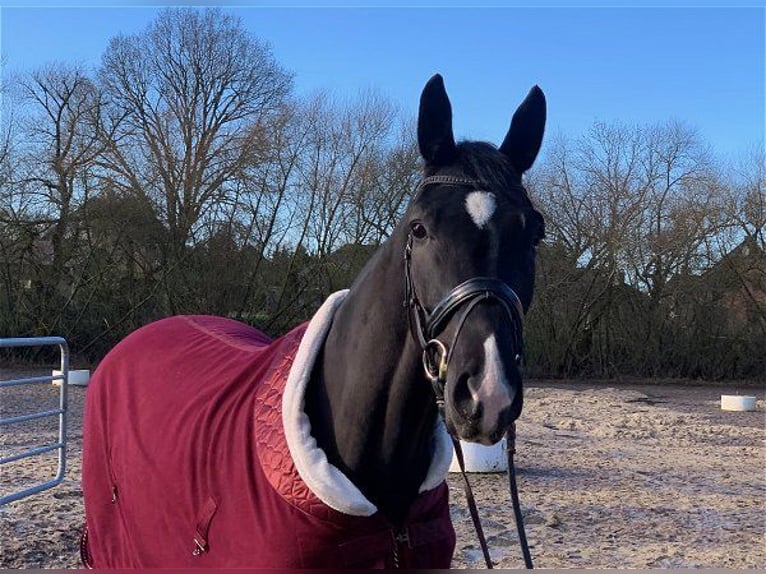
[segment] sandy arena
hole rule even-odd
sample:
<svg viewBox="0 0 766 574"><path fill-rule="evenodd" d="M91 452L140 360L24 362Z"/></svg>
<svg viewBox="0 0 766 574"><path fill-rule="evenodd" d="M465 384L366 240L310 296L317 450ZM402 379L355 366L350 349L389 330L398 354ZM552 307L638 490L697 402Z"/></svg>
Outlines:
<svg viewBox="0 0 766 574"><path fill-rule="evenodd" d="M766 568L766 425L763 387L739 389L758 396L757 412L725 412L720 410L720 394L736 394L736 386L562 382L552 383L528 383L524 412L518 424L517 458L519 486L533 559L537 568ZM52 489L0 508L0 568L79 568L78 539L84 516L80 480L84 387L70 387L68 470L64 483ZM471 479L496 568L522 568L505 474L471 474ZM458 538L453 568L483 568L483 560L465 504L460 476L450 473L451 507ZM56 407L58 388L46 384L0 390L0 416L4 417ZM57 424L51 419L0 428L0 457L43 442L54 442ZM46 455L6 465L0 473L0 495L29 482L50 479L55 473L55 456ZM21 376L20 372L0 369L0 381Z"/></svg>

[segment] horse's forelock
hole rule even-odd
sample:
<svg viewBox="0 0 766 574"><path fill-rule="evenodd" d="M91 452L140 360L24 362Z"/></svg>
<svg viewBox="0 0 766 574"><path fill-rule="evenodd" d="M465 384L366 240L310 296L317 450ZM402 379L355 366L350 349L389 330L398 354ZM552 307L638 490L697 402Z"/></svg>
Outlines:
<svg viewBox="0 0 766 574"><path fill-rule="evenodd" d="M461 141L457 146L458 152L456 166L468 176L482 182L486 183L490 191L500 193L513 204L523 207L531 207L531 201L522 185L520 176L514 169L511 162L493 144L477 141Z"/></svg>

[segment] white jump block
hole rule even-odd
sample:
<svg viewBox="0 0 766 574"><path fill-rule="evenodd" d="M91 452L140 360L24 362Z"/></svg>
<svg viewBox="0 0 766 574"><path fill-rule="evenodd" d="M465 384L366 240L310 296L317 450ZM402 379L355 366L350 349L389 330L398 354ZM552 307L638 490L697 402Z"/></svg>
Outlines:
<svg viewBox="0 0 766 574"><path fill-rule="evenodd" d="M488 446L479 444L460 441L461 446L464 457L465 468L466 472L479 473L505 472L507 470L506 439L504 438L494 445ZM456 455L453 454L453 459L448 472L460 472L459 466Z"/></svg>
<svg viewBox="0 0 766 574"><path fill-rule="evenodd" d="M68 384L71 386L87 386L90 378L90 370L69 370ZM62 376L62 371L60 370L52 370L52 376ZM60 379L52 381L53 386L60 386L62 381Z"/></svg>
<svg viewBox="0 0 766 574"><path fill-rule="evenodd" d="M721 409L728 411L752 411L756 410L756 396L727 395L721 395Z"/></svg>

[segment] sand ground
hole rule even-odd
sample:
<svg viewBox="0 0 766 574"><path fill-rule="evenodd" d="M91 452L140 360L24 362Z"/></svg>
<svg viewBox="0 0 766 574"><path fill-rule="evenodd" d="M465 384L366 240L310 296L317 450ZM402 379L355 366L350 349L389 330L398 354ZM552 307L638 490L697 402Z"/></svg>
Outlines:
<svg viewBox="0 0 766 574"><path fill-rule="evenodd" d="M736 393L734 386L563 382L547 383L528 382L523 415L518 423L517 458L519 488L532 554L537 568L766 568L766 393L763 388L740 389L759 398L757 412L721 412L719 395ZM70 387L66 481L50 490L0 507L0 568L79 568L78 542L83 513L80 474L84 388ZM505 474L470 474L496 567L522 568ZM480 568L484 565L466 507L460 476L450 473L451 508L458 539L453 568ZM0 390L0 417L51 408L57 404L58 388L48 384ZM25 446L54 442L57 427L53 420L0 427L0 457ZM0 493L55 475L55 455L45 455L7 465L0 469ZM20 375L0 368L0 381Z"/></svg>

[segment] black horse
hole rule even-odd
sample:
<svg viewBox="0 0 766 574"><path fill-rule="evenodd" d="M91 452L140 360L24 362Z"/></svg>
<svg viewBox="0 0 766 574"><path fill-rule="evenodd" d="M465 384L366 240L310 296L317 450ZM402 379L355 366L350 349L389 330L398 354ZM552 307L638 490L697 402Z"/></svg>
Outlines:
<svg viewBox="0 0 766 574"><path fill-rule="evenodd" d="M536 247L545 229L522 184L521 175L532 166L541 145L546 115L544 94L535 86L517 110L500 148L484 142L454 142L450 104L440 75L426 84L419 103L418 144L425 163L423 178L397 228L362 271L348 292L332 295L309 324L272 343L254 329L229 320L207 317L169 318L150 325L129 336L106 357L92 379L85 417L83 480L87 521L83 558L97 567L212 566L384 566L448 567L454 547L444 480L452 453L439 414L454 437L485 444L497 443L522 411L523 393L519 365L522 352L521 321L533 295Z"/></svg>

